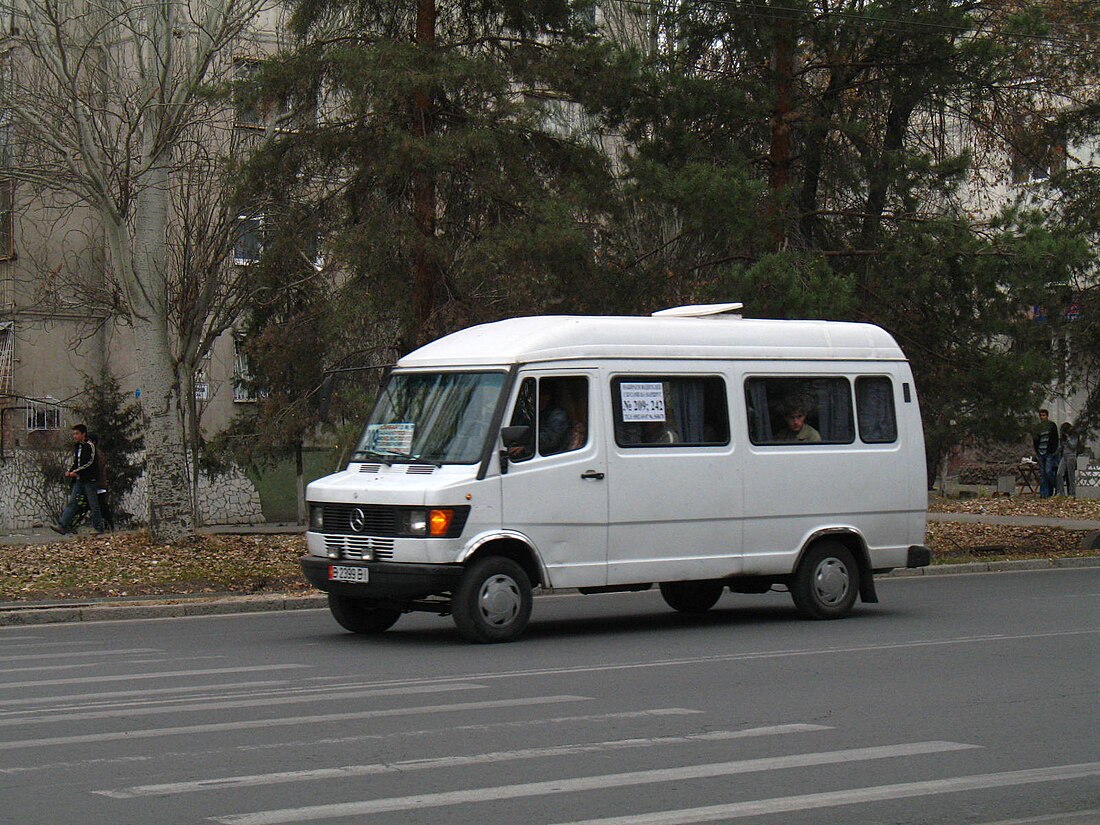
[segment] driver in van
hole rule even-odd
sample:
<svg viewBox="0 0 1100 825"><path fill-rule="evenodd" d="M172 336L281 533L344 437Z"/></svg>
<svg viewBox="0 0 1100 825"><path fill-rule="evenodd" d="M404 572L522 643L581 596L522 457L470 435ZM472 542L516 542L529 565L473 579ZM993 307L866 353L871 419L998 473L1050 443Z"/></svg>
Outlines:
<svg viewBox="0 0 1100 825"><path fill-rule="evenodd" d="M787 405L784 413L785 429L777 434L776 440L781 443L820 443L822 439L820 433L806 422L809 404L802 399L796 399Z"/></svg>

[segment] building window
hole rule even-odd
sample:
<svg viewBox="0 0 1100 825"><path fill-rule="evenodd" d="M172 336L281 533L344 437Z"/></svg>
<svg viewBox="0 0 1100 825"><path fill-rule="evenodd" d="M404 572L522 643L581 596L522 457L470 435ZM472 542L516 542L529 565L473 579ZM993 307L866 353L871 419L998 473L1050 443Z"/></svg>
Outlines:
<svg viewBox="0 0 1100 825"><path fill-rule="evenodd" d="M13 376L14 360L14 335L13 322L0 322L0 396L14 395L14 380Z"/></svg>
<svg viewBox="0 0 1100 825"><path fill-rule="evenodd" d="M698 446L719 446L729 444L729 422L726 387L723 378L715 376L699 377L645 376L619 376L611 382L616 444L623 447Z"/></svg>
<svg viewBox="0 0 1100 825"><path fill-rule="evenodd" d="M253 379L245 346L245 340L239 336L234 338L234 361L233 398L234 402L242 403L255 402L256 396L251 387Z"/></svg>
<svg viewBox="0 0 1100 825"><path fill-rule="evenodd" d="M26 407L27 414L26 427L29 432L60 430L62 426L62 415L63 409L59 402L50 396L40 399L28 399Z"/></svg>
<svg viewBox="0 0 1100 825"><path fill-rule="evenodd" d="M246 266L258 262L263 250L263 235L264 223L262 215L256 215L240 214L238 219L236 239L234 245L234 262L238 265Z"/></svg>
<svg viewBox="0 0 1100 825"><path fill-rule="evenodd" d="M14 181L9 178L0 178L0 260L11 260L14 256ZM2 128L0 128L0 135L4 134Z"/></svg>
<svg viewBox="0 0 1100 825"><path fill-rule="evenodd" d="M1045 180L1066 170L1067 159L1067 140L1065 134L1052 134L1047 128L1031 131L1019 131L1010 149L1010 170L1012 182L1018 184Z"/></svg>

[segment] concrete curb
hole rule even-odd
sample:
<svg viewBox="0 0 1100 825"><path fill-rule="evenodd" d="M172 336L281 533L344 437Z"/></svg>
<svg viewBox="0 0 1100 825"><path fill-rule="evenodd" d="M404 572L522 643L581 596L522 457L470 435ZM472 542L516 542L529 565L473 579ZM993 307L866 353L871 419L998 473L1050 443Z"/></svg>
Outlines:
<svg viewBox="0 0 1100 825"><path fill-rule="evenodd" d="M227 596L181 600L149 601L63 605L32 603L0 606L0 626L28 626L59 623L160 618L170 618L326 608L328 599L322 594L290 595L285 593L256 596ZM983 573L1100 567L1100 557L1061 558L981 562L952 565L934 565L926 568L898 569L877 578L904 578ZM556 590L555 595L574 591Z"/></svg>

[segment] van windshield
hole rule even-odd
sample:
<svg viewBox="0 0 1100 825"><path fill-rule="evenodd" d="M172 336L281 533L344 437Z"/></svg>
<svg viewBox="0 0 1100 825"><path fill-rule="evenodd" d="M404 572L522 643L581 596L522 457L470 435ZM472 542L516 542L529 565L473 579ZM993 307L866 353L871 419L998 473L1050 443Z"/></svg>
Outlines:
<svg viewBox="0 0 1100 825"><path fill-rule="evenodd" d="M504 372L459 373L395 373L390 376L382 391L352 458L356 460L380 460L389 462L414 461L441 464L472 464L480 461L493 416L505 379Z"/></svg>

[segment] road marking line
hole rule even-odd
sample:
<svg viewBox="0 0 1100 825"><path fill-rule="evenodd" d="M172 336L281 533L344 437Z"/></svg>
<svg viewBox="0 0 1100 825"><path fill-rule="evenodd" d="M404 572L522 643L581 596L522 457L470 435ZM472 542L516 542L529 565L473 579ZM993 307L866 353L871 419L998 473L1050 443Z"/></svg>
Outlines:
<svg viewBox="0 0 1100 825"><path fill-rule="evenodd" d="M449 704L444 705L372 710L356 712L218 723L176 727L45 738L38 739L0 742L0 751L49 746L155 738L170 736L327 723L350 720L405 716L421 714L455 712L510 707L518 707L566 702L590 701L591 697L567 695L557 695L519 699Z"/></svg>
<svg viewBox="0 0 1100 825"><path fill-rule="evenodd" d="M993 822L980 823L979 825L1038 825L1042 823L1054 823L1054 825L1070 825L1071 820L1086 825L1100 823L1100 809L1085 810L1006 820L1000 820Z"/></svg>
<svg viewBox="0 0 1100 825"><path fill-rule="evenodd" d="M212 690L225 691L238 690L244 688L274 688L291 684L285 680L269 680L269 681L211 684L182 687L127 691L113 691L88 694L84 693L59 696L41 696L16 699L4 698L3 707L38 705L48 704L52 707L65 706L70 702L72 707L85 707L95 705L99 700L122 699L129 697L138 697L192 693ZM208 698L214 694L200 694L196 699ZM0 711L0 715L8 715L12 712Z"/></svg>
<svg viewBox="0 0 1100 825"><path fill-rule="evenodd" d="M924 781L758 800L647 814L575 821L561 825L686 825L693 823L724 821L729 819L900 799L1042 782L1063 781L1100 775L1100 762L1080 764Z"/></svg>
<svg viewBox="0 0 1100 825"><path fill-rule="evenodd" d="M400 797L313 806L213 817L212 821L228 825L279 825L283 823L306 822L335 817L362 816L379 813L449 806L475 802L491 801L661 783L782 769L974 749L981 746L941 741L935 741L741 760L682 767L573 778Z"/></svg>
<svg viewBox="0 0 1100 825"><path fill-rule="evenodd" d="M319 690L311 694L264 698L252 697L195 703L184 705L159 705L151 707L135 707L58 713L48 709L20 711L18 717L0 719L0 727L19 726L96 719L127 718L175 713L222 710L249 707L261 708L294 704L315 703L321 698L332 698L331 694L326 694ZM399 695L424 694L484 689L485 685L470 683L455 683L447 685L425 685L410 687L367 690L339 694L340 699L356 699Z"/></svg>
<svg viewBox="0 0 1100 825"><path fill-rule="evenodd" d="M46 665L22 668L6 668L0 669L0 675L6 676L10 674L20 673L57 671L92 668L102 664L103 663L86 663L62 665Z"/></svg>
<svg viewBox="0 0 1100 825"><path fill-rule="evenodd" d="M679 708L660 708L651 710L593 715L551 717L471 725L447 725L443 727L396 731L336 738L265 742L261 745L235 743L226 747L217 747L204 750L163 750L154 755L133 755L90 758L31 765L26 763L0 769L0 776L17 775L34 772L66 770L72 768L94 765L127 764L163 758L174 758L194 760L233 752L251 752L276 749L284 751L291 748L312 747L321 745L371 741L376 742L398 738L421 737L461 734L470 731L482 732L499 729L538 726L542 729L551 724L584 722L599 723L629 719L698 715L704 711Z"/></svg>
<svg viewBox="0 0 1100 825"><path fill-rule="evenodd" d="M68 679L12 682L0 683L0 690L30 687L44 687L68 684L80 684L118 682L179 677L202 676L231 673L260 672L308 668L312 666L301 664L278 664L272 665L178 671L166 671Z"/></svg>
<svg viewBox="0 0 1100 825"><path fill-rule="evenodd" d="M134 648L132 649L114 649L33 654L26 654L7 656L0 656L0 661L49 659L91 656L117 656L156 653L162 654L166 652L162 649L150 648Z"/></svg>
<svg viewBox="0 0 1100 825"><path fill-rule="evenodd" d="M690 743L724 741L746 738L830 730L827 726L807 724L787 724L732 731L717 731L695 734L646 738L636 738L492 752L470 755L405 760L392 763L380 763L264 774L244 775L176 783L135 786L114 790L92 791L97 794L114 798L127 798L171 795L192 792L352 777L487 764L588 753L595 753Z"/></svg>

